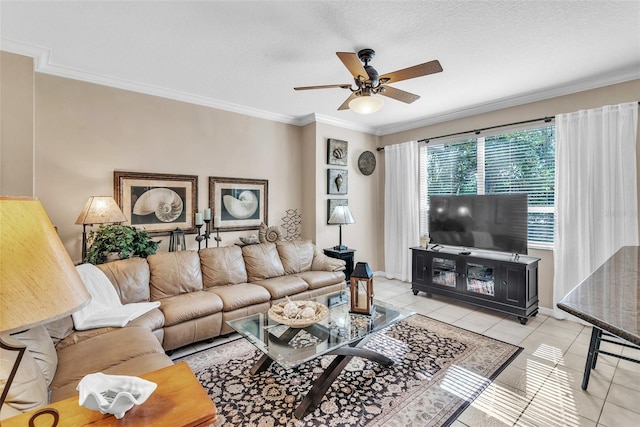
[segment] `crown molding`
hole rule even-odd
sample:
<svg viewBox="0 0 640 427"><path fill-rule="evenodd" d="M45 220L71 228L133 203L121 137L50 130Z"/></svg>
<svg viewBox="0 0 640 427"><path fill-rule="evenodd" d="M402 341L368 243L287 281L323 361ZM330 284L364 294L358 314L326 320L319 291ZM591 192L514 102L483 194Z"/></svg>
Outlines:
<svg viewBox="0 0 640 427"><path fill-rule="evenodd" d="M34 58L34 67L36 72L53 75L115 88L161 97L236 113L287 124L298 125L299 117L280 114L205 97L185 92L177 91L138 82L120 79L53 64L49 61L51 50L6 39L1 39L0 44L0 49L13 53Z"/></svg>
<svg viewBox="0 0 640 427"><path fill-rule="evenodd" d="M51 50L43 47L31 45L2 38L0 41L0 50L19 55L30 57L34 59L34 69L37 70L46 66L49 62Z"/></svg>
<svg viewBox="0 0 640 427"><path fill-rule="evenodd" d="M308 120L305 124L307 124L313 121L320 123L347 129L376 135L377 128L344 120L333 117L315 113L305 116L305 119Z"/></svg>
<svg viewBox="0 0 640 427"><path fill-rule="evenodd" d="M440 123L508 108L632 80L640 78L640 71L634 67L619 72L602 75L547 89L528 93L421 118L417 120L376 127L356 123L316 113L300 116L285 115L235 104L185 92L177 91L137 82L119 79L50 63L51 49L6 39L0 39L0 50L33 58L35 72L58 76L145 94L218 109L272 121L299 126L304 126L315 121L321 123L352 130L381 136L428 126Z"/></svg>
<svg viewBox="0 0 640 427"><path fill-rule="evenodd" d="M596 76L592 78L580 80L567 85L559 86L540 91L531 92L486 103L479 104L462 109L455 110L436 115L425 117L418 120L399 123L377 128L378 135L386 135L415 129L453 120L495 111L503 109L563 96L633 80L640 79L640 70L634 67L616 73L612 73Z"/></svg>

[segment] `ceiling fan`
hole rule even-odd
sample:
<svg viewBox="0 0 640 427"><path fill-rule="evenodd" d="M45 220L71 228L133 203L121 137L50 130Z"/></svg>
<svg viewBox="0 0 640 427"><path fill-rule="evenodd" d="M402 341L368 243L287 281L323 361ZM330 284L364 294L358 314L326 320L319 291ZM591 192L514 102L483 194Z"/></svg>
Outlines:
<svg viewBox="0 0 640 427"><path fill-rule="evenodd" d="M351 84L339 84L299 87L295 87L294 90L303 90L333 88L349 89L352 93L337 110L351 109L362 114L370 114L380 109L384 102L381 98L372 96L378 94L407 103L411 103L417 100L420 96L389 86L388 84L444 71L437 59L432 61L381 75L369 64L375 55L375 51L369 48L360 50L357 54L353 52L336 52L337 55L353 76L356 85L355 89Z"/></svg>

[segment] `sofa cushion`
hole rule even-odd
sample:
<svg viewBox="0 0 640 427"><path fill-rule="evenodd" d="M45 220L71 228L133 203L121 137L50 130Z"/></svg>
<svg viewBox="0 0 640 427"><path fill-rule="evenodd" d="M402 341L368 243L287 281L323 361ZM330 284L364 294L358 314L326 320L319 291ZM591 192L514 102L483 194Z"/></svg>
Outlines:
<svg viewBox="0 0 640 427"><path fill-rule="evenodd" d="M259 244L243 246L242 250L248 278L248 282L254 282L275 277L283 276L285 272L276 247L275 243L263 243Z"/></svg>
<svg viewBox="0 0 640 427"><path fill-rule="evenodd" d="M25 351L22 359L6 398L3 406L9 406L16 410L23 412L48 404L47 384L40 368L29 351ZM14 363L17 352L1 350L0 353L0 390L4 390L8 378ZM7 344L19 346L22 345L20 341L8 335L3 335L2 340ZM8 416L12 413L2 410L2 417Z"/></svg>
<svg viewBox="0 0 640 427"><path fill-rule="evenodd" d="M310 270L312 265L314 254L314 247L311 241L305 240L297 240L293 241L279 241L275 243L286 274L292 274Z"/></svg>
<svg viewBox="0 0 640 427"><path fill-rule="evenodd" d="M334 258L326 256L319 248L315 248L315 252L311 269L315 271L342 271L346 269L346 261L341 259Z"/></svg>
<svg viewBox="0 0 640 427"><path fill-rule="evenodd" d="M223 303L223 312L229 312L241 308L270 301L271 297L270 293L263 287L258 285L246 283L223 286L218 286L208 289L209 292L213 292L220 297Z"/></svg>
<svg viewBox="0 0 640 427"><path fill-rule="evenodd" d="M210 339L219 336L222 326L223 312L220 311L213 314L178 323L174 325L163 328L164 332L163 348L168 351L172 350L201 341Z"/></svg>
<svg viewBox="0 0 640 427"><path fill-rule="evenodd" d="M152 301L156 301L165 298L190 292L203 290L200 260L197 251L189 250L187 251L182 251L162 253L151 255L147 258L150 270L150 296Z"/></svg>
<svg viewBox="0 0 640 427"><path fill-rule="evenodd" d="M300 277L309 285L309 289L317 289L336 284L344 283L346 275L341 271L334 272L324 271L307 271L300 273L296 274L296 276Z"/></svg>
<svg viewBox="0 0 640 427"><path fill-rule="evenodd" d="M217 248L209 248L199 251L203 282L204 287L221 286L232 284L247 283L247 275L242 250L239 246L234 245L232 246L225 246Z"/></svg>
<svg viewBox="0 0 640 427"><path fill-rule="evenodd" d="M58 362L57 353L52 340L44 326L39 326L17 334L12 335L26 346L29 352L39 366L44 376L47 386L50 385L55 374Z"/></svg>
<svg viewBox="0 0 640 427"><path fill-rule="evenodd" d="M52 401L70 396L58 393L55 391L64 387L71 387L75 392L75 387L86 374L97 372L108 372L127 375L133 374L139 375L157 368L146 364L138 364L136 372L125 372L122 364L127 363L136 358L151 354L158 354L152 358L163 361L168 366L172 363L169 357L165 355L162 347L153 334L146 329L137 327L127 327L114 329L58 350L58 369L51 385L52 395Z"/></svg>
<svg viewBox="0 0 640 427"><path fill-rule="evenodd" d="M282 298L286 296L295 294L304 291L308 288L308 284L301 278L295 275L289 275L287 276L277 277L269 279L258 281L254 283L263 287L269 291L272 299L278 298Z"/></svg>
<svg viewBox="0 0 640 427"><path fill-rule="evenodd" d="M220 297L213 293L205 291L197 291L162 299L160 309L165 317L164 326L167 327L216 313L221 312L223 308L223 303Z"/></svg>
<svg viewBox="0 0 640 427"><path fill-rule="evenodd" d="M149 287L150 273L149 266L146 259L137 257L135 258L125 259L98 265L98 268L103 271L115 288L118 296L122 303L126 304L140 302L145 302L150 300L150 291Z"/></svg>

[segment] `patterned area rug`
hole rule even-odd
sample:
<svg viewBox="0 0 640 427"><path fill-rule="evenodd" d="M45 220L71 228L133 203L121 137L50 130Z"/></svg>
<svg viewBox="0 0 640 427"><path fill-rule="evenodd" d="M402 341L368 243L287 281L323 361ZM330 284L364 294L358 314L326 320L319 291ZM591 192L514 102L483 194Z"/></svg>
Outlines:
<svg viewBox="0 0 640 427"><path fill-rule="evenodd" d="M330 363L334 356L323 356L293 369L287 370L274 363L267 371L251 376L249 370L262 354L244 338L179 359L188 363L218 408L217 426L422 426L446 426L452 423L458 416L520 352L521 348L471 332L416 314L377 333L365 346L394 359L394 364L388 369L366 359L354 358L332 385L315 411L298 421L293 415L294 410L317 378Z"/></svg>

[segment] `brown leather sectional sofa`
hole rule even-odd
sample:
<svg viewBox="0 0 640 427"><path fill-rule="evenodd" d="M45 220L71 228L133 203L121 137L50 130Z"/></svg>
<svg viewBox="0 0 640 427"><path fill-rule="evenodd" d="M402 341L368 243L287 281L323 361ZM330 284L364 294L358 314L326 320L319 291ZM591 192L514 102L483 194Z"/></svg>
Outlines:
<svg viewBox="0 0 640 427"><path fill-rule="evenodd" d="M344 261L326 257L309 241L280 241L276 243L265 243L240 247L235 245L200 250L163 253L150 256L146 259L136 258L104 264L99 266L114 285L123 303L146 301L161 301L159 308L131 323L136 326L143 326L153 331L164 349L168 351L193 343L233 332L224 322L267 310L273 304L288 296L293 299L305 299L340 290L345 286Z"/></svg>
<svg viewBox="0 0 640 427"><path fill-rule="evenodd" d="M288 297L292 299L305 299L337 291L345 287L344 261L327 257L309 241L280 241L240 247L236 245L192 251L161 253L146 258L136 258L117 261L98 266L110 280L123 304L147 301L160 301L160 306L135 320L123 328L102 328L83 331L68 330L56 337L48 327L50 337L62 339L56 344L53 358L58 362L53 367L55 375L45 383L39 379L32 381L19 397L23 403L34 383L39 388L38 395L42 396L42 386L50 388L52 402L76 395L77 383L88 373L101 372L108 374L139 375L172 364L167 352L192 343L232 333L225 321L268 310L271 305ZM3 411L3 416L46 404L41 397L30 404L10 408L12 412ZM37 353L30 347L33 357L40 363Z"/></svg>

